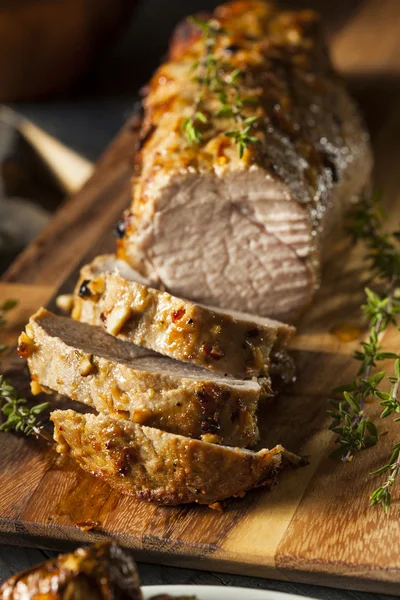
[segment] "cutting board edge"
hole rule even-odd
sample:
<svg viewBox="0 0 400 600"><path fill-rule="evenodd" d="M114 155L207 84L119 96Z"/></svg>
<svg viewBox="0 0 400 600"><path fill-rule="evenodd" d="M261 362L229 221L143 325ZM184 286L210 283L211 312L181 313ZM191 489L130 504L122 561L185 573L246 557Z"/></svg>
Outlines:
<svg viewBox="0 0 400 600"><path fill-rule="evenodd" d="M195 555L167 554L129 546L125 546L134 551L135 560L139 563L161 564L166 566L188 568L206 571L210 570L221 573L273 579L295 583L324 586L331 588L381 594L400 595L400 570L392 569L386 571L397 575L393 580L379 580L366 577L359 578L350 566L347 566L348 572L308 571L301 569L286 569L282 567L273 567L260 564L251 564L243 561L231 562L232 558L228 556L224 559L221 555L214 558L212 554L201 558ZM71 551L82 543L92 543L109 537L101 532L89 533L76 530L76 535L68 539L55 536L34 536L29 533L4 531L0 521L0 544L38 548L63 552ZM336 565L336 569L343 568L343 565Z"/></svg>

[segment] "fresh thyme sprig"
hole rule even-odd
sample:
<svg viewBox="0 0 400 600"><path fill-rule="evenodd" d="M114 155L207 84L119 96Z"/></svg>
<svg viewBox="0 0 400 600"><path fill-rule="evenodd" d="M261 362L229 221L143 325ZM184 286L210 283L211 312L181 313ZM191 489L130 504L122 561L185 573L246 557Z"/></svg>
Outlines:
<svg viewBox="0 0 400 600"><path fill-rule="evenodd" d="M203 31L204 51L200 60L194 63L193 68L198 71L195 79L198 85L191 116L184 120L182 127L190 144L198 144L204 139L200 126L205 125L209 122L208 112L203 109L203 104L208 97L218 101L219 106L212 116L217 117L232 118L237 127L224 133L225 137L232 138L238 148L239 157L242 158L245 150L250 144L259 143L259 139L251 133L253 126L259 119L257 115L247 116L244 112L244 106L257 104L257 96L242 96L240 88L240 81L244 73L239 69L234 68L221 57L216 55L216 47L219 34L226 33L215 20L204 21L193 16L190 20Z"/></svg>
<svg viewBox="0 0 400 600"><path fill-rule="evenodd" d="M387 464L371 473L371 475L378 475L387 472L389 473L385 482L380 486L374 490L370 497L370 505L373 506L380 503L383 507L386 513L388 513L390 509L392 496L391 493L391 488L395 483L397 478L400 474L400 441L392 447L392 454Z"/></svg>
<svg viewBox="0 0 400 600"><path fill-rule="evenodd" d="M35 435L43 437L48 440L52 438L43 430L43 424L38 420L38 416L49 406L48 402L43 403L28 407L26 399L18 394L14 387L0 373L0 410L6 418L4 422L0 424L0 431L8 432L12 431L22 433L26 435ZM9 299L4 301L0 308L0 327L5 326L7 313L17 305L17 301L13 299ZM7 349L7 346L2 344L0 347L0 353Z"/></svg>
<svg viewBox="0 0 400 600"><path fill-rule="evenodd" d="M397 478L400 474L400 442L396 442L392 448L392 453L388 463L371 473L371 475L377 475L388 472L387 480L380 486L374 490L370 497L370 502L371 506L378 504L382 505L386 513L389 513L391 502L391 488L395 483ZM381 414L381 418L385 418L389 416L393 413L400 414L400 402L399 398L400 382L400 359L397 359L395 364L394 375L388 378L391 383L391 387L390 392L384 392L378 391L375 395L381 399L380 405L385 408ZM400 422L400 417L396 417L393 422Z"/></svg>
<svg viewBox="0 0 400 600"><path fill-rule="evenodd" d="M207 92L211 87L217 76L217 59L214 52L218 37L217 36L224 31L215 20L204 21L196 17L189 17L189 21L201 29L203 35L204 51L201 59L192 65L192 69L197 71L195 78L198 88L196 93L195 100L191 115L183 121L182 128L190 144L197 144L201 142L203 137L198 125L200 123L205 124L209 121L206 115L202 110L202 106Z"/></svg>
<svg viewBox="0 0 400 600"><path fill-rule="evenodd" d="M237 83L239 79L244 74L238 68L228 76L231 87L227 89L222 88L219 92L219 99L221 106L215 116L232 116L237 126L236 129L226 132L224 136L233 138L238 147L239 158L243 157L244 151L250 143L258 143L260 139L250 134L253 124L259 120L259 116L253 116L247 117L243 112L243 107L248 104L251 104L255 97L242 98Z"/></svg>
<svg viewBox="0 0 400 600"><path fill-rule="evenodd" d="M37 418L50 404L47 402L38 404L30 408L27 405L27 400L19 395L13 386L5 380L3 375L0 375L0 399L3 403L1 411L7 419L0 425L0 431L8 432L13 431L23 433L27 435L43 435L42 429L43 425ZM47 439L47 435L43 436Z"/></svg>
<svg viewBox="0 0 400 600"><path fill-rule="evenodd" d="M378 294L366 287L366 302L362 307L363 312L368 321L370 329L367 340L360 343L361 347L354 352L354 358L361 363L356 379L350 383L334 390L343 394L343 400L331 402L334 410L328 411L332 418L330 429L338 434L337 442L339 447L335 452L346 462L352 460L354 453L377 443L379 439L378 429L365 412L365 401L372 396L378 398L383 408L381 418L387 417L393 413L400 413L399 391L400 387L400 361L397 353L385 351L378 338L389 325L397 325L400 308L399 292L400 284L400 232L386 233L383 229L383 212L377 194L360 206L351 216L350 229L354 242L362 241L367 249L366 258L369 263L372 275L372 282L379 282L382 292ZM391 498L390 489L400 471L399 453L400 443L394 445L392 455L388 463L373 473L377 474L389 471L389 475L385 483L374 491L370 498L372 505L379 503L389 510ZM384 371L372 373L378 362L388 359L396 359L394 376L388 377ZM388 380L391 384L391 392L385 392L380 389L380 384Z"/></svg>
<svg viewBox="0 0 400 600"><path fill-rule="evenodd" d="M399 397L400 381L400 360L397 358L395 365L395 375L388 378L391 383L391 388L390 392L386 392L378 391L374 394L381 400L380 404L384 409L380 416L381 418L385 418L389 416L394 412L399 415L400 411L400 401ZM394 422L400 421L400 417L394 418Z"/></svg>
<svg viewBox="0 0 400 600"><path fill-rule="evenodd" d="M378 361L397 356L390 353L385 353L378 342L378 337L387 325L392 315L381 317L382 311L387 310L387 302L382 308L382 301L376 294L367 288L366 293L367 303L362 307L364 314L369 316L371 327L367 341L361 342L361 349L354 352L354 358L361 363L356 379L346 385L336 388L335 392L343 393L343 401L331 401L333 409L328 412L332 418L330 429L338 434L337 442L340 448L334 453L339 455L344 462L351 461L354 453L377 443L379 436L376 426L365 413L365 400L378 391L378 386L385 376L385 372L371 373L373 368Z"/></svg>

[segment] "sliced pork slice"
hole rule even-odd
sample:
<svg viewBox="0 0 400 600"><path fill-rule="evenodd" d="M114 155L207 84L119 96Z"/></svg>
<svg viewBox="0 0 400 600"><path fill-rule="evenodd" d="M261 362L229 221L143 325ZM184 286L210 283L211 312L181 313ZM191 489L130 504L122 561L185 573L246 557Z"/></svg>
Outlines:
<svg viewBox="0 0 400 600"><path fill-rule="evenodd" d="M98 256L92 263L83 267L78 284L75 291L73 317L84 322L104 327L107 332L120 338L159 352L172 358L204 367L222 374L228 374L238 377L264 376L268 373L271 351L284 353L289 340L294 332L294 328L273 320L197 304L172 296L168 293L149 287L143 279L123 261L117 260L112 255ZM293 367L289 360L284 370L286 374L292 374Z"/></svg>
<svg viewBox="0 0 400 600"><path fill-rule="evenodd" d="M135 422L191 437L204 439L242 447L253 444L258 438L256 411L261 394L266 394L255 381L243 381L215 376L206 370L178 362L119 340L99 328L55 315L41 308L31 319L19 341L19 352L27 358L32 378L32 389L34 393L52 390L95 408L100 412L117 413Z"/></svg>
<svg viewBox="0 0 400 600"><path fill-rule="evenodd" d="M220 77L239 72L234 87L227 85L226 91L228 108L235 94L250 100L241 110L246 117L258 117L249 134L259 140L248 144L241 159L235 141L224 133L241 128L233 117L221 112L220 96L209 87L201 90L202 119L195 122L201 136L199 143L189 143L184 131L185 119L192 117L199 91L192 66L203 57L204 43L199 27L186 23L179 27L172 42L169 60L161 65L148 86L148 94L145 100L141 150L135 159L132 203L119 226L118 256L126 260L156 287L163 287L171 293L205 304L288 320L294 319L309 306L319 282L321 264L330 251L333 239L339 236L344 213L360 195L370 178L372 159L368 136L356 107L340 80L334 73L321 40L318 16L311 11L283 12L270 3L259 0L228 2L215 10L212 23L221 25L225 33L217 34L213 54L221 64Z"/></svg>
<svg viewBox="0 0 400 600"><path fill-rule="evenodd" d="M71 410L63 411L57 410L52 413L51 418L55 426L54 435L59 453L71 455L82 468L101 478L123 493L160 504L171 505L196 502L200 504L209 504L242 494L251 489L263 485L272 485L284 459L297 466L302 460L278 446L271 450L262 450L256 453L194 440L105 415L79 414Z"/></svg>

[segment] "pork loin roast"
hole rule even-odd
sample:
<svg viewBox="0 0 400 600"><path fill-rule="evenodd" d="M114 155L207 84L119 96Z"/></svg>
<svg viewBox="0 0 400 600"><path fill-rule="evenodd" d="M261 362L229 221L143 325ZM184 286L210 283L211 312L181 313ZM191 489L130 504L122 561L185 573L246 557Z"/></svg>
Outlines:
<svg viewBox="0 0 400 600"><path fill-rule="evenodd" d="M31 319L19 341L19 352L27 358L32 380L32 392L54 391L95 408L100 412L117 413L135 422L191 437L242 447L254 444L258 438L256 413L261 393L265 394L256 381L243 381L215 376L206 370L175 361L114 338L102 329L55 315L41 308Z"/></svg>
<svg viewBox="0 0 400 600"><path fill-rule="evenodd" d="M169 60L158 69L150 83L145 101L140 153L136 156L132 203L119 227L118 255L127 261L156 287L162 286L173 294L205 304L288 320L294 319L310 302L319 279L320 267L345 211L361 192L369 179L372 163L369 141L356 107L331 67L325 48L321 42L317 15L311 11L282 12L263 0L232 1L215 9L211 23L215 30L221 27L210 52L221 67L217 74L219 78L233 82L222 99L215 79L199 90L199 77L204 79L204 37L197 26L186 23L178 28L171 45ZM243 127L229 109L237 95L242 102L240 118L258 117L249 127L251 139L240 158L234 132ZM185 126L193 116L197 134L188 141Z"/></svg>
<svg viewBox="0 0 400 600"><path fill-rule="evenodd" d="M125 494L166 505L189 503L209 504L242 494L255 487L274 484L277 472L285 461L295 466L301 463L301 459L278 446L271 450L262 450L256 453L246 450L217 445L187 438L105 415L79 414L71 410L64 411L56 410L51 416L55 426L54 433L58 452L71 455L82 468L101 478Z"/></svg>
<svg viewBox="0 0 400 600"><path fill-rule="evenodd" d="M120 338L159 352L172 358L204 367L222 374L228 374L241 378L267 375L271 353L283 363L286 376L293 374L293 365L284 357L287 344L294 332L294 328L273 320L237 312L199 305L147 286L145 281L123 261L115 259L111 254L98 257L90 264L83 267L74 294L73 318L105 328L107 332Z"/></svg>

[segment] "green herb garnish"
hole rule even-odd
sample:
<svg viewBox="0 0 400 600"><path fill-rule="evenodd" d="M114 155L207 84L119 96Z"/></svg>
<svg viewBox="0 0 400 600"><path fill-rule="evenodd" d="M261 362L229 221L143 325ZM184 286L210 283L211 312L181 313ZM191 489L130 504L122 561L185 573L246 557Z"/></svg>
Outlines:
<svg viewBox="0 0 400 600"><path fill-rule="evenodd" d="M332 410L328 411L332 418L330 429L339 435L336 441L339 447L334 453L339 455L344 462L350 461L356 452L376 444L379 439L378 429L365 412L365 402L367 398L373 396L379 399L383 408L381 419L400 412L399 390L400 386L400 362L398 353L385 351L384 347L379 343L379 336L391 325L397 326L400 312L400 232L386 233L383 228L383 211L377 194L352 212L349 229L355 243L362 241L367 249L366 255L371 271L371 284L377 284L379 294L366 287L366 303L361 307L369 323L369 332L367 340L360 343L360 348L354 352L354 358L360 362L360 367L355 381L334 390L343 394L342 401L332 401ZM391 498L390 490L400 472L400 441L393 446L391 457L387 464L373 472L374 476L389 471L388 479L370 495L371 505L381 503L387 512L390 506ZM385 371L372 373L378 362L390 359L395 360L393 374L388 375ZM387 381L391 383L390 393L381 390L381 384Z"/></svg>
<svg viewBox="0 0 400 600"><path fill-rule="evenodd" d="M0 375L0 410L6 418L0 426L0 431L24 433L26 435L40 435L48 440L49 438L46 433L41 430L43 426L37 417L49 406L48 402L35 405L31 407L27 406L27 401L24 397L20 396L11 383L6 380L3 375ZM0 308L0 327L5 326L7 313L17 305L17 301L13 299L9 299L4 301ZM0 344L0 353L7 349L7 345Z"/></svg>
<svg viewBox="0 0 400 600"><path fill-rule="evenodd" d="M218 36L227 32L214 20L205 21L191 16L190 21L202 30L204 49L201 59L193 64L192 68L195 72L195 80L198 86L191 115L184 120L182 127L188 141L192 145L201 143L203 139L202 129L209 123L210 117L220 118L231 118L236 126L231 130L226 131L223 135L233 139L238 148L239 157L242 158L245 150L250 144L259 143L259 139L251 133L254 125L259 119L258 115L247 116L244 112L244 107L257 104L257 96L244 97L241 92L240 83L244 75L242 71L234 68L221 56L216 51ZM204 107L206 99L214 99L219 106L212 115Z"/></svg>
<svg viewBox="0 0 400 600"><path fill-rule="evenodd" d="M48 402L38 404L32 407L27 407L27 400L19 395L13 386L0 375L0 399L2 402L1 412L5 415L6 419L0 426L0 431L8 432L13 431L23 433L27 435L41 435L42 425L38 420L38 416L49 406Z"/></svg>

